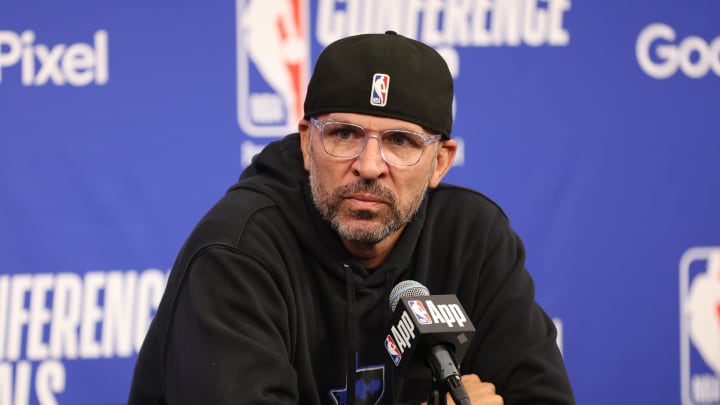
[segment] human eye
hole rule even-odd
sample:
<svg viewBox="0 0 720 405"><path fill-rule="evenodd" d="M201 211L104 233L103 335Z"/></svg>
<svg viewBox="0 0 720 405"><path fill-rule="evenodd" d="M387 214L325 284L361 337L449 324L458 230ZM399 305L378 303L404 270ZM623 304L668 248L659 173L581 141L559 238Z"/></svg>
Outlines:
<svg viewBox="0 0 720 405"><path fill-rule="evenodd" d="M331 123L326 125L325 132L325 136L328 137L337 142L348 141L352 141L361 139L365 136L363 131L359 128L349 124L337 123Z"/></svg>
<svg viewBox="0 0 720 405"><path fill-rule="evenodd" d="M398 131L388 131L383 136L383 143L394 148L406 148L411 149L422 148L424 145L424 139L421 135L410 132L396 130Z"/></svg>

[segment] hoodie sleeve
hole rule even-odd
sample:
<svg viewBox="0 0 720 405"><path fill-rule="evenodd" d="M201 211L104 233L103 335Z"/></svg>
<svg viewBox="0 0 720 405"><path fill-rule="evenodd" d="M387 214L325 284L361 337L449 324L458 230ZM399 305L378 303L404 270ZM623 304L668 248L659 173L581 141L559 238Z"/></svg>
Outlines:
<svg viewBox="0 0 720 405"><path fill-rule="evenodd" d="M286 281L277 278L257 261L232 247L217 245L202 250L193 259L188 269L186 284L177 295L175 313L166 347L165 397L170 404L232 404L239 403L268 404L298 404L297 377L290 361L291 339L288 311L289 307L281 290Z"/></svg>
<svg viewBox="0 0 720 405"><path fill-rule="evenodd" d="M463 365L466 371L476 373L484 380L495 384L497 391L508 405L535 404L574 404L574 399L563 361L556 343L556 330L553 322L537 303L534 296L534 283L525 267L525 252L521 240L509 226L506 217L502 216L496 222L496 232L482 261L482 265L476 285L479 289L470 302L474 301L474 319L476 334L472 347L468 351L471 355Z"/></svg>

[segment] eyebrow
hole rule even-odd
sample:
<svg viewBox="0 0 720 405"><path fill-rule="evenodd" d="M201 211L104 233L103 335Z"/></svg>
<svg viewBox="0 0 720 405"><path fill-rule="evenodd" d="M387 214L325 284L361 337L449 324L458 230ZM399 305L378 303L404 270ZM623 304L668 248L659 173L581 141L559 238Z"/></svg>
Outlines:
<svg viewBox="0 0 720 405"><path fill-rule="evenodd" d="M408 123L398 123L398 126L393 126L383 129L379 129L379 130L367 127L358 123L352 122L348 120L336 117L328 116L326 118L320 121L331 122L338 122L355 125L359 126L368 130L378 132L382 132L390 130L402 130L421 134L425 135L432 134L421 127L407 127Z"/></svg>

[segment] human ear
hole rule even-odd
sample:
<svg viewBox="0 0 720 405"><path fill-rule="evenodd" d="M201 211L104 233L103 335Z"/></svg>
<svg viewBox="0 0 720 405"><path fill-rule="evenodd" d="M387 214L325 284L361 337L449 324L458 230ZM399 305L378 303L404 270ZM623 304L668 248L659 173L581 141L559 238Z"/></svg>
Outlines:
<svg viewBox="0 0 720 405"><path fill-rule="evenodd" d="M310 171L310 165L309 152L311 136L311 130L309 120L301 119L298 124L298 130L300 138L301 148L302 153L303 157L304 167L306 171Z"/></svg>
<svg viewBox="0 0 720 405"><path fill-rule="evenodd" d="M452 166L457 152L457 143L454 139L440 140L438 146L438 151L435 158L436 160L434 169L429 182L429 188L436 188Z"/></svg>

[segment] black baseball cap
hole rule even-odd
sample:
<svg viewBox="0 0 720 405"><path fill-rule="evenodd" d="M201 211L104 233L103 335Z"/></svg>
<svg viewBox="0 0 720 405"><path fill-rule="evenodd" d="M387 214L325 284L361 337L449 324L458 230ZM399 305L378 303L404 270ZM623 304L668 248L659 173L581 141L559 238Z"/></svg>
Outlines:
<svg viewBox="0 0 720 405"><path fill-rule="evenodd" d="M318 57L307 90L304 106L304 118L335 112L350 112L395 118L415 123L431 131L449 137L452 129L453 78L445 61L439 53L429 46L413 39L388 31L383 34L361 34L340 39L327 46Z"/></svg>

